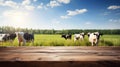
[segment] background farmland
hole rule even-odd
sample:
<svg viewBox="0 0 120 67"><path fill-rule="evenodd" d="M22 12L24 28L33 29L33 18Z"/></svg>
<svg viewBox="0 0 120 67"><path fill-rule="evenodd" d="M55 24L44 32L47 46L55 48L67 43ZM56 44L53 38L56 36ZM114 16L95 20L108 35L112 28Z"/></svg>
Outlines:
<svg viewBox="0 0 120 67"><path fill-rule="evenodd" d="M99 46L120 46L120 29L88 29L82 30L84 29L78 29L64 30L60 30L48 29L50 30L43 29L45 30L38 29L34 29L30 28L32 29L24 28L16 28L8 26L1 26L0 29L0 33L13 33L17 31L27 32L30 33L34 33L35 35L35 39L34 44L30 43L25 44L28 46L89 46L91 45L88 40L88 36L87 35L85 35L85 39L82 41L78 41L74 42L73 38L74 34L84 32L86 34L86 33L91 32L96 32L96 31L101 33L104 35L102 36L101 37L99 42ZM18 43L17 38L16 38L13 43L14 44L10 44L10 42L0 42L0 46L18 46ZM61 34L72 34L72 39L70 40L66 40L63 38L61 38Z"/></svg>
<svg viewBox="0 0 120 67"><path fill-rule="evenodd" d="M26 46L90 46L91 45L88 40L88 36L86 34L84 41L78 41L74 42L73 37L75 35L73 35L71 40L66 40L63 38L61 38L61 35L55 34L57 35L53 34L55 35L49 34L35 34L35 39L34 44L30 43L27 43ZM101 36L99 43L99 46L120 46L120 35L105 35ZM18 46L18 43L17 38L16 38L13 43L12 45L10 42L4 42L2 43L1 41L0 46Z"/></svg>

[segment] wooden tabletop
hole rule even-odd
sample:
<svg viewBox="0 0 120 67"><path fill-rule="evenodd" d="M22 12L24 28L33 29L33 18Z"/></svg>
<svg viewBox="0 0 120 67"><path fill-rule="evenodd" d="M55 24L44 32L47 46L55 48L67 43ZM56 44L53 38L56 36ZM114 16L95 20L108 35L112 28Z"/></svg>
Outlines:
<svg viewBox="0 0 120 67"><path fill-rule="evenodd" d="M0 64L6 62L10 62L14 63L19 62L32 62L33 64L33 61L37 63L38 62L49 62L49 63L53 62L57 63L55 62L60 62L64 63L66 62L70 62L70 64L75 62L77 63L78 62L87 62L85 63L90 62L105 62L103 63L107 62L109 64L108 62L118 64L119 66L120 60L120 47L102 47L92 46L94 47L90 46L89 47L87 46L79 46L71 47L73 46L69 47L65 46L59 47L43 47L45 46L39 47L29 47L25 46L23 47L0 47Z"/></svg>

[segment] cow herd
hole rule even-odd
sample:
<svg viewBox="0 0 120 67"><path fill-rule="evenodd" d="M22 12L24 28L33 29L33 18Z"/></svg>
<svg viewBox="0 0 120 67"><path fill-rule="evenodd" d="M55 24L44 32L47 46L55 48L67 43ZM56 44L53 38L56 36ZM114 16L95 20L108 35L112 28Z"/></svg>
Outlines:
<svg viewBox="0 0 120 67"><path fill-rule="evenodd" d="M83 41L85 36L86 35L88 36L89 41L93 47L94 45L98 46L98 41L99 43L100 36L104 35L98 32L96 32L90 33L90 32L86 34L85 34L86 33L81 32L83 33L75 34L74 35L74 42L78 40L81 41ZM70 34L63 34L61 37L65 38L67 41L67 39L71 39L72 35Z"/></svg>
<svg viewBox="0 0 120 67"><path fill-rule="evenodd" d="M17 36L18 40L19 46L23 46L22 45L25 46L26 44L26 42L32 42L33 45L34 43L34 34L32 33L16 32L15 33L11 33L7 34L9 33L5 34L0 34L0 42L3 42L10 41L12 44L14 40ZM81 41L83 41L85 37L85 35L88 35L88 39L92 46L96 45L97 47L100 37L101 35L103 35L98 32L88 33L86 34L82 32L83 33L75 34L74 35L74 42L78 40ZM72 39L72 34L63 34L60 36L66 40L69 39ZM21 43L22 43L23 44L21 44Z"/></svg>
<svg viewBox="0 0 120 67"><path fill-rule="evenodd" d="M20 46L24 45L23 46L27 43L25 42L32 42L34 45L34 34L27 33L21 32L14 32L16 33L11 33L7 34L9 33L5 34L0 34L0 42L3 42L10 41L12 44L14 40L17 36L18 39L19 45ZM22 43L22 44L21 45L21 43Z"/></svg>

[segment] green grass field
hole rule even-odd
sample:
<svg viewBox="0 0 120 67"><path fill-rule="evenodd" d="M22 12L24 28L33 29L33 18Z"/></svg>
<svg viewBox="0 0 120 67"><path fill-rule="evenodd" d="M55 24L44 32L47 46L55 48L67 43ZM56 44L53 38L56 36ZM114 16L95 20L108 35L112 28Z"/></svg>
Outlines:
<svg viewBox="0 0 120 67"><path fill-rule="evenodd" d="M26 46L91 46L91 45L88 40L88 38L86 35L85 38L83 41L78 41L74 42L73 37L72 35L72 40L66 40L63 38L61 38L61 35L49 35L37 34L36 33L35 38L34 44L30 43L27 43ZM100 46L120 46L120 35L104 35L100 38L99 45ZM12 45L10 42L2 42L1 41L0 46L18 46L18 43L17 38L16 38L13 43Z"/></svg>

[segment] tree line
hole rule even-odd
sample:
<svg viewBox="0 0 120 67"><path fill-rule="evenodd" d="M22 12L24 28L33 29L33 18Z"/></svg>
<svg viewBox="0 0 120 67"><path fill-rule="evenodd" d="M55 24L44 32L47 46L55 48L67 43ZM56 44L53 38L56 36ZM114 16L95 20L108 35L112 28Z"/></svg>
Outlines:
<svg viewBox="0 0 120 67"><path fill-rule="evenodd" d="M91 32L99 32L103 34L120 34L120 29L67 29L63 30L65 29L61 30L47 29L42 30L44 29L35 29L29 28L31 29L25 28L17 28L10 26L0 26L0 33L12 33L21 31L22 32L27 32L37 34L74 34L82 32L86 33Z"/></svg>

